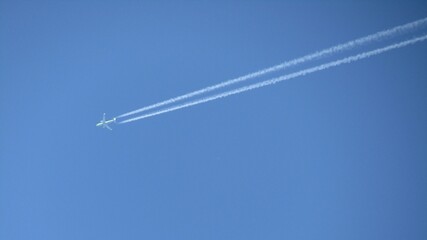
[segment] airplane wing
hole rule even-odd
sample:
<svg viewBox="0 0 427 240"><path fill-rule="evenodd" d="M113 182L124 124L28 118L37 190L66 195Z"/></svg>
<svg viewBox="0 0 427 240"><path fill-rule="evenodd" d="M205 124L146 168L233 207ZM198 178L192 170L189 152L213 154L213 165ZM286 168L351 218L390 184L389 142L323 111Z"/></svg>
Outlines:
<svg viewBox="0 0 427 240"><path fill-rule="evenodd" d="M110 130L112 130L112 128L111 128L107 125L104 126Z"/></svg>

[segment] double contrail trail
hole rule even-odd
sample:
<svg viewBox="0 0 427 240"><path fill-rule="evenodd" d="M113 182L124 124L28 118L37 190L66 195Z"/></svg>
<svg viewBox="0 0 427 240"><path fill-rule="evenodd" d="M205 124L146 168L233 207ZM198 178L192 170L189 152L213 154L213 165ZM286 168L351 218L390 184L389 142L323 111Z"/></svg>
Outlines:
<svg viewBox="0 0 427 240"><path fill-rule="evenodd" d="M173 98L157 103L132 111L116 117L116 118L120 118L132 115L173 103L199 95L237 83L241 82L270 73L286 69L286 68L300 64L317 59L333 54L352 49L352 48L365 45L372 42L381 40L390 37L412 31L427 24L427 17L413 22L382 31L342 44L337 45L314 53L267 68L242 76L208 87L198 90Z"/></svg>
<svg viewBox="0 0 427 240"><path fill-rule="evenodd" d="M186 103L147 114L129 119L119 123L126 123L151 117L184 108L204 103L237 94L259 88L277 83L283 81L307 75L316 72L324 70L344 64L350 63L370 57L395 49L401 48L410 45L427 40L427 35L422 35L424 36L414 38L384 47L362 53L320 65L275 78L239 88L222 93L209 97L202 98L202 99Z"/></svg>

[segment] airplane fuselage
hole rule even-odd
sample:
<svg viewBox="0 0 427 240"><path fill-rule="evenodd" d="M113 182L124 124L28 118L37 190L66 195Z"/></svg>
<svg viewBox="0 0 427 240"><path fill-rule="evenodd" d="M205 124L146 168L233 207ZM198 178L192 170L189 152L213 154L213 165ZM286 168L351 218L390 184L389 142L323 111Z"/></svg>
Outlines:
<svg viewBox="0 0 427 240"><path fill-rule="evenodd" d="M99 127L110 124L110 123L114 123L116 119L114 118L115 119L105 121L101 121L95 125L97 126L98 127Z"/></svg>

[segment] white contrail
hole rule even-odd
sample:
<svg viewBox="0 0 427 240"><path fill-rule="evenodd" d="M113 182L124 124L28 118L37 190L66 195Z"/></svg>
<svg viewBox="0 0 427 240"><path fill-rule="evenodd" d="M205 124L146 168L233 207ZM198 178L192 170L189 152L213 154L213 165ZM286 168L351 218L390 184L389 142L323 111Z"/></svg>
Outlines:
<svg viewBox="0 0 427 240"><path fill-rule="evenodd" d="M227 81L195 91L148 106L126 113L116 117L117 118L125 117L131 115L169 104L205 93L237 83L251 79L269 73L284 69L293 66L329 55L354 48L355 47L364 45L374 41L378 41L382 39L407 32L419 28L427 23L427 17L413 22L382 31L342 44L337 45L293 60L285 62L275 66L264 69L239 77Z"/></svg>
<svg viewBox="0 0 427 240"><path fill-rule="evenodd" d="M422 36L414 38L394 44L385 47L362 53L331 62L313 67L279 77L268 80L258 83L253 84L233 90L222 93L209 97L183 104L172 107L162 110L125 120L119 123L126 123L154 116L173 111L184 108L215 100L221 98L251 90L270 85L283 81L306 75L312 73L324 70L329 68L338 66L342 64L350 63L373 56L395 49L400 48L423 41L427 40L427 35Z"/></svg>

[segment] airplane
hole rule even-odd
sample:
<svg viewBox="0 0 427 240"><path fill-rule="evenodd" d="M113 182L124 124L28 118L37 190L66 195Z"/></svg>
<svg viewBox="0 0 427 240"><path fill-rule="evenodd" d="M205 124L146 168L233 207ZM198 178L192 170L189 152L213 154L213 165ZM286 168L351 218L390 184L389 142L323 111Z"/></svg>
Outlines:
<svg viewBox="0 0 427 240"><path fill-rule="evenodd" d="M106 128L110 130L112 130L112 129L108 124L114 123L116 122L116 118L114 118L110 120L105 120L105 114L104 112L102 120L98 123L95 125L98 127Z"/></svg>

